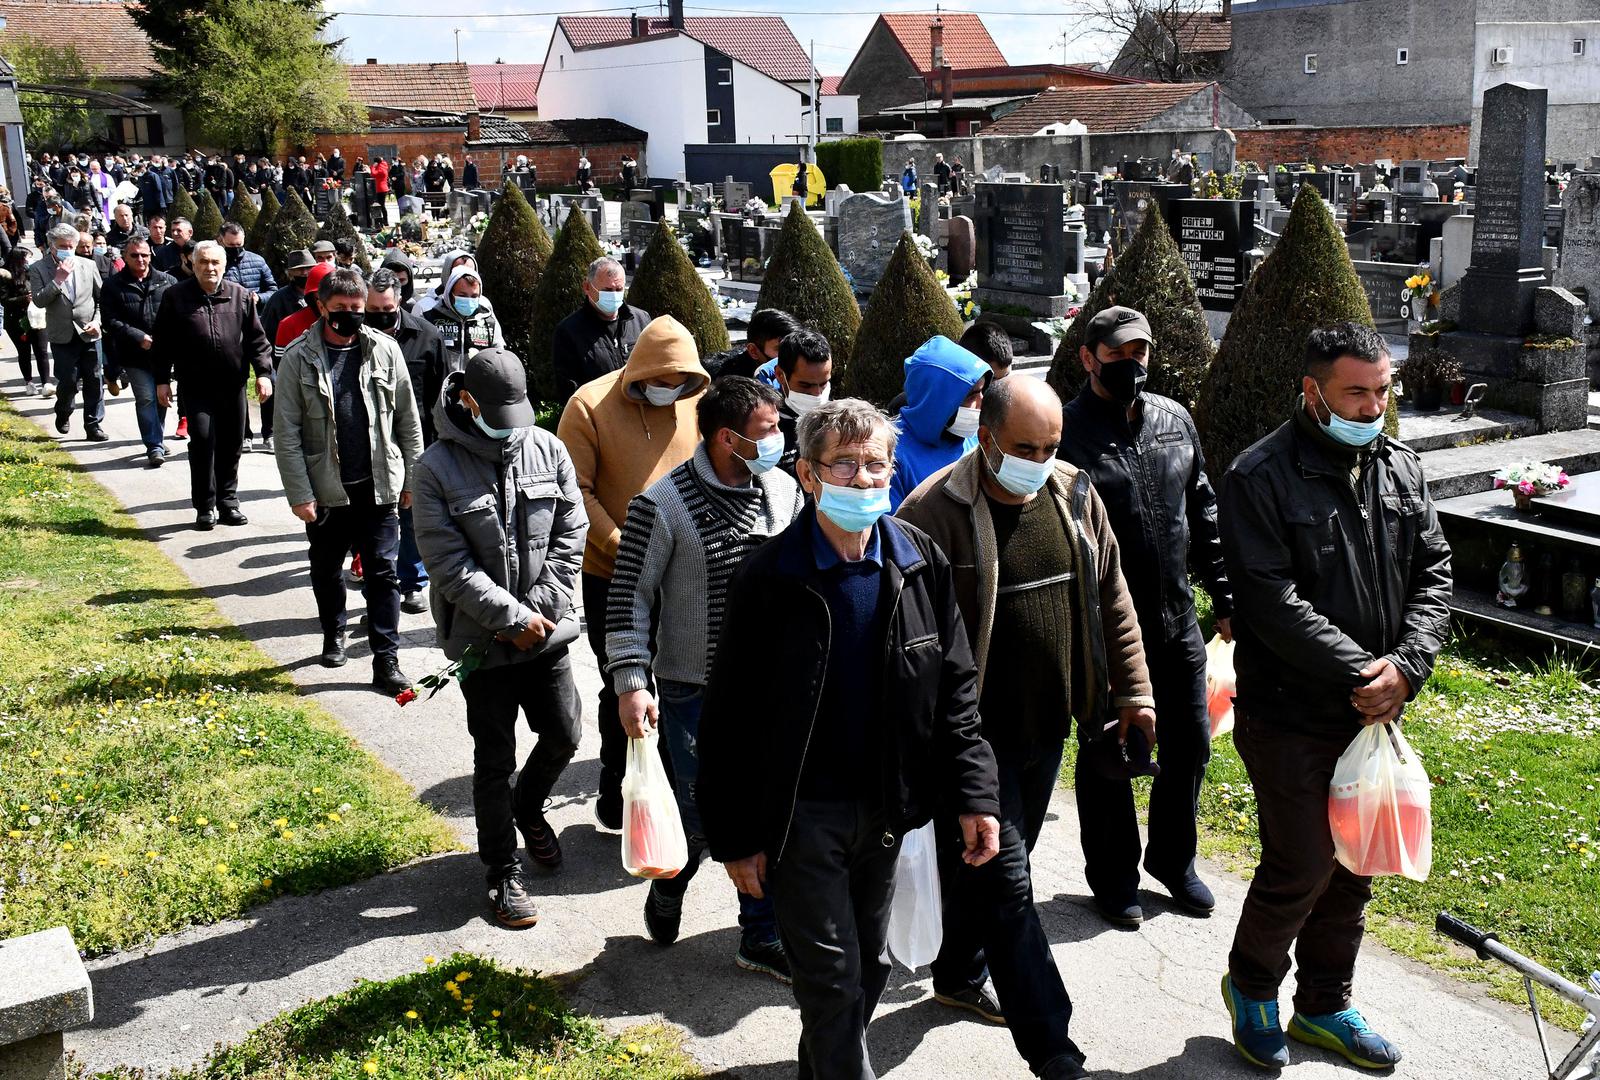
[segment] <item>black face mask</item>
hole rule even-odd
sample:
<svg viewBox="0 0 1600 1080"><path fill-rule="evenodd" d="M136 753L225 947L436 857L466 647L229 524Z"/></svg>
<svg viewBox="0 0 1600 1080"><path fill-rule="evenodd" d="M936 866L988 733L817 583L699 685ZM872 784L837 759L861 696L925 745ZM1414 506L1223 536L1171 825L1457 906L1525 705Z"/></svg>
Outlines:
<svg viewBox="0 0 1600 1080"><path fill-rule="evenodd" d="M327 314L325 318L329 326L339 335L343 337L353 337L358 333L365 321L365 313L357 311L334 311Z"/></svg>
<svg viewBox="0 0 1600 1080"><path fill-rule="evenodd" d="M233 266L237 265L240 260L242 252L242 248L237 248L229 246L225 248L226 265Z"/></svg>
<svg viewBox="0 0 1600 1080"><path fill-rule="evenodd" d="M375 330L387 332L399 324L399 311L394 311L369 311L365 313L365 324Z"/></svg>
<svg viewBox="0 0 1600 1080"><path fill-rule="evenodd" d="M1148 379L1148 369L1135 358L1109 362L1102 362L1098 378L1102 385L1116 401L1125 406L1133 406Z"/></svg>

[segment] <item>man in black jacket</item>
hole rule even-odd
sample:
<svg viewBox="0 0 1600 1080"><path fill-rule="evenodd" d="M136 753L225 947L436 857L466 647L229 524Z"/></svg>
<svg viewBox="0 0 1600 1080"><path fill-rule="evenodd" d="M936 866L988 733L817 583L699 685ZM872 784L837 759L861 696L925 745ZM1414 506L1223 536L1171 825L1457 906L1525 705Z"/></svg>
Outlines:
<svg viewBox="0 0 1600 1080"><path fill-rule="evenodd" d="M256 312L254 297L239 285L222 279L227 262L223 247L213 240L196 244L193 255L194 276L169 288L160 304L152 332L159 404L169 406L171 398L170 381L174 373L182 385L185 411L191 426L190 462L192 502L197 513L196 530L209 531L219 521L227 526L248 524L237 499L237 477L247 408L245 381L251 367L256 373L258 397L265 399L272 395L271 353Z"/></svg>
<svg viewBox="0 0 1600 1080"><path fill-rule="evenodd" d="M1395 722L1426 681L1449 633L1450 553L1414 452L1382 434L1392 379L1385 342L1369 326L1342 323L1310 333L1301 404L1292 419L1237 457L1222 483L1221 542L1235 596L1237 698L1234 741L1254 788L1263 851L1240 916L1223 985L1237 1049L1252 1064L1280 1069L1289 1059L1276 1005L1293 944L1298 964L1294 1014L1287 1033L1298 1041L1335 1051L1362 1068L1386 1068L1400 1061L1400 1053L1351 1007L1352 981L1372 882L1336 863L1327 801L1335 763L1364 725Z"/></svg>
<svg viewBox="0 0 1600 1080"><path fill-rule="evenodd" d="M1151 788L1145 868L1189 913L1208 914L1215 906L1213 894L1195 872L1197 802L1211 751L1205 692L1206 647L1197 621L1190 571L1203 582L1212 599L1218 634L1230 640L1232 600L1218 534L1215 494L1208 479L1198 434L1187 410L1174 400L1144 391L1151 351L1157 347L1143 313L1114 305L1091 319L1079 357L1089 377L1084 389L1063 410L1063 438L1056 455L1087 472L1106 509L1138 615L1156 703L1160 771ZM1074 786L1081 817L1101 826L1085 833L1086 876L1099 911L1112 923L1137 927L1144 915L1138 901L1140 839L1131 783L1080 766Z"/></svg>
<svg viewBox="0 0 1600 1080"><path fill-rule="evenodd" d="M640 334L650 320L646 312L625 303L625 274L622 265L612 257L601 257L589 265L583 287L585 304L560 322L554 331L553 350L558 399L564 403L581 386L624 366Z"/></svg>
<svg viewBox="0 0 1600 1080"><path fill-rule="evenodd" d="M745 343L739 347L703 359L703 364L713 378L734 375L757 379L757 371L777 357L781 340L802 327L800 322L786 312L775 308L768 308L756 312L751 318Z"/></svg>
<svg viewBox="0 0 1600 1080"><path fill-rule="evenodd" d="M160 468L165 459L164 431L166 408L157 401L156 357L153 352L153 328L162 298L175 279L152 268L149 239L141 234L127 241L123 248L124 268L109 277L102 288L102 313L107 333L104 345L112 362L126 374L135 402L136 414L149 468Z"/></svg>
<svg viewBox="0 0 1600 1080"><path fill-rule="evenodd" d="M161 158L153 156L139 181L139 186L143 218L148 226L153 216L165 214L175 194L171 176L161 167Z"/></svg>
<svg viewBox="0 0 1600 1080"><path fill-rule="evenodd" d="M864 1032L887 981L886 939L899 838L939 814L959 836L942 835L939 842L962 845L964 862L977 873L1004 848L1022 865L996 860L989 874L1027 877L1025 851L1014 827L1001 834L994 756L979 732L975 667L959 612L950 566L935 544L914 527L886 517L895 435L882 413L864 401L846 399L821 406L802 421L799 481L817 503L751 555L735 579L706 694L699 735L698 805L713 858L723 863L740 891L759 898L770 889L802 1019L800 1076L871 1077ZM993 914L1016 929L1016 951L1047 947L1029 896ZM1085 1075L1074 1047L1037 1066L1051 1080ZM786 657L785 693L773 694L771 655ZM759 722L751 722L751 702L767 703ZM1032 914L1032 936L1021 924Z"/></svg>

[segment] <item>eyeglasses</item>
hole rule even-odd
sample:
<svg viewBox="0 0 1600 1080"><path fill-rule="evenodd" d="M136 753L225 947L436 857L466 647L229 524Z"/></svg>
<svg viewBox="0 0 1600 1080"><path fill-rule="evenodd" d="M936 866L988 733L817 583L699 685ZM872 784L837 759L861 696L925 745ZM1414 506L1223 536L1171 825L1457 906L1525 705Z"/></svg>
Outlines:
<svg viewBox="0 0 1600 1080"><path fill-rule="evenodd" d="M850 459L844 459L830 463L826 463L813 459L812 463L820 470L826 473L834 479L847 482L854 480L859 472L864 472L871 479L875 481L887 478L892 470L892 462L885 460L879 460L863 463L859 463Z"/></svg>

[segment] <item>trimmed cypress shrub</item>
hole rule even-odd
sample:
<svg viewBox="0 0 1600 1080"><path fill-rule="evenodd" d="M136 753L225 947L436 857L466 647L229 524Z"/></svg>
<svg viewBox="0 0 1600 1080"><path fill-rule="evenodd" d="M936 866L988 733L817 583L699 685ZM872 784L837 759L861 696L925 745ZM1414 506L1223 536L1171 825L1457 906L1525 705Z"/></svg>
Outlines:
<svg viewBox="0 0 1600 1080"><path fill-rule="evenodd" d="M262 204L258 211L254 224L249 227L246 240L246 245L248 249L259 253L262 249L268 231L282 208L270 186L264 185L262 189Z"/></svg>
<svg viewBox="0 0 1600 1080"><path fill-rule="evenodd" d="M168 210L168 217L169 231L172 220L179 217L183 217L193 223L198 212L197 204L193 196L179 184L175 184L175 192L174 199ZM201 237L197 232L196 239L207 239L210 237Z"/></svg>
<svg viewBox="0 0 1600 1080"><path fill-rule="evenodd" d="M841 380L847 396L864 398L882 408L904 389L904 360L936 333L959 341L965 324L924 258L918 253L912 233L905 232L871 295L858 332L856 348ZM836 357L835 380L839 380Z"/></svg>
<svg viewBox="0 0 1600 1080"><path fill-rule="evenodd" d="M830 189L844 183L857 192L879 191L884 181L883 142L876 138L851 138L821 142L816 147L816 160Z"/></svg>
<svg viewBox="0 0 1600 1080"><path fill-rule="evenodd" d="M550 255L534 292L528 353L520 354L528 369L530 395L545 403L556 402L552 346L556 326L585 302L582 288L589 264L605 254L583 213L570 213L555 237Z"/></svg>
<svg viewBox="0 0 1600 1080"><path fill-rule="evenodd" d="M691 262L670 227L658 227L645 250L626 297L627 302L646 311L652 319L665 315L672 315L692 333L700 356L704 357L729 349L730 339L717 302Z"/></svg>
<svg viewBox="0 0 1600 1080"><path fill-rule="evenodd" d="M790 211L773 247L756 305L757 310L773 308L785 311L828 339L836 363L843 364L853 353L861 320L860 307L836 259L806 213Z"/></svg>
<svg viewBox="0 0 1600 1080"><path fill-rule="evenodd" d="M1154 202L1141 224L1110 271L1101 278L1059 344L1047 380L1065 402L1080 392L1087 378L1079 356L1090 319L1109 306L1126 306L1142 311L1150 322L1155 342L1152 348L1147 389L1171 398L1193 411L1215 351L1187 264Z"/></svg>
<svg viewBox="0 0 1600 1080"><path fill-rule="evenodd" d="M370 275L372 268L363 238L350 220L341 200L336 198L331 201L328 216L316 236L317 240L333 241L342 237L350 240L355 246L355 261L364 274Z"/></svg>
<svg viewBox="0 0 1600 1080"><path fill-rule="evenodd" d="M222 215L209 191L202 189L198 196L196 213L192 220L194 231L194 239L196 243L205 240L216 240L223 224Z"/></svg>
<svg viewBox="0 0 1600 1080"><path fill-rule="evenodd" d="M551 254L552 244L548 234L519 188L507 181L476 248L475 255L482 280L483 291L493 304L509 348L520 358L528 355L533 327L534 298L538 284Z"/></svg>
<svg viewBox="0 0 1600 1080"><path fill-rule="evenodd" d="M226 220L238 223L244 228L247 240L260 213L242 181L236 181L233 193L233 200L225 216Z"/></svg>
<svg viewBox="0 0 1600 1080"><path fill-rule="evenodd" d="M266 231L259 252L267 261L276 279L283 281L288 280L285 268L288 255L298 249L309 248L317 238L317 226L309 211L296 192L287 190L286 200Z"/></svg>
<svg viewBox="0 0 1600 1080"><path fill-rule="evenodd" d="M1374 325L1367 297L1350 261L1345 240L1314 188L1303 184L1278 243L1243 289L1203 388L1197 421L1211 472L1220 476L1240 453L1289 419L1299 399L1306 343L1311 329L1341 320ZM1386 431L1393 436L1399 430L1393 395Z"/></svg>

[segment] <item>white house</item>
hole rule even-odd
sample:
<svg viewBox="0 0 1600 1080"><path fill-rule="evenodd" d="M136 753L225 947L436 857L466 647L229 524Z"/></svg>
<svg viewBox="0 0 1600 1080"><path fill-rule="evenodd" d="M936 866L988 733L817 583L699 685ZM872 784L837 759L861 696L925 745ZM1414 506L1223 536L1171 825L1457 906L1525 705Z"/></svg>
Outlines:
<svg viewBox="0 0 1600 1080"><path fill-rule="evenodd" d="M856 94L839 94L838 87L842 76L826 76L819 81L819 95L822 123L819 134L826 136L852 135L859 133L859 106L860 96Z"/></svg>
<svg viewBox="0 0 1600 1080"><path fill-rule="evenodd" d="M682 17L681 0L673 0L670 17L570 16L558 19L546 54L538 89L539 114L544 119L614 118L649 134L647 174L673 179L685 173L685 145L724 143L794 145L805 132L812 71L810 61L784 20L777 17Z"/></svg>

